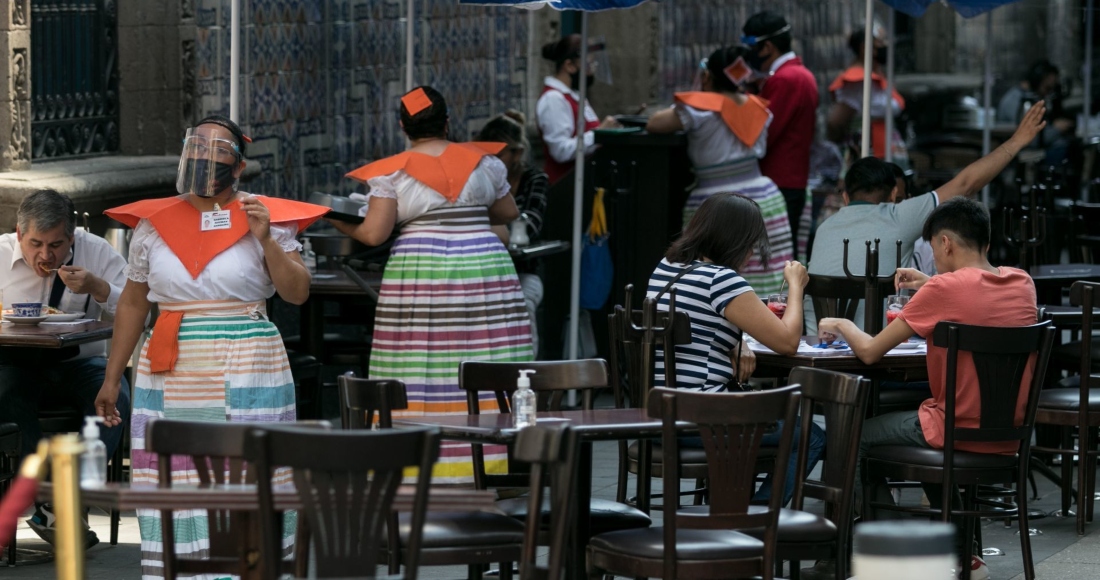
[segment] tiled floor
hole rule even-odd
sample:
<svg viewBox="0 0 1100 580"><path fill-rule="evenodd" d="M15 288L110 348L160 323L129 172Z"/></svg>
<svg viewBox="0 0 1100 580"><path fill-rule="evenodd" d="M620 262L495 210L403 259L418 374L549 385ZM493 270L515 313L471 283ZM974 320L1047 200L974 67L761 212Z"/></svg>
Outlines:
<svg viewBox="0 0 1100 580"><path fill-rule="evenodd" d="M1032 522L1032 526L1042 533L1031 538L1038 578L1100 578L1100 522L1089 525L1085 536L1077 537L1073 519L1046 517ZM110 546L106 540L109 536L109 518L93 510L90 523L101 539L101 543L87 552L87 579L92 580L137 580L140 576L140 541L137 523L132 513L124 514L120 531L120 540L118 546ZM986 559L993 579L1023 578L1016 527L1005 528L1002 521L985 520L981 526L985 547L998 547L1005 552L1005 556L991 556ZM598 443L595 452L594 492L597 497L614 498L617 450L614 443ZM0 569L0 579L11 580L52 578L56 574L53 562ZM1034 509L1049 513L1059 508L1058 492L1050 482L1039 478L1039 499L1030 505ZM430 580L465 578L465 568L461 567L422 568L421 576ZM24 548L49 549L24 523L18 531L18 545ZM915 494L902 500L917 501L916 490L905 490L905 494Z"/></svg>

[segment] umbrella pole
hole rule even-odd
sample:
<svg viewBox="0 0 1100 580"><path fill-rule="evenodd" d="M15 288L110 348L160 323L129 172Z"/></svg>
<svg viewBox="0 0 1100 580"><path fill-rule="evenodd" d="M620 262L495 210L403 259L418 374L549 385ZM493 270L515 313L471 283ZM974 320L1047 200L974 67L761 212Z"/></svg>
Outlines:
<svg viewBox="0 0 1100 580"><path fill-rule="evenodd" d="M888 12L887 32L888 36L887 53L887 107L885 121L886 146L884 159L888 162L893 162L893 145L892 140L895 122L893 110L893 99L895 75L895 11L891 8ZM913 196L912 192L906 193Z"/></svg>
<svg viewBox="0 0 1100 580"><path fill-rule="evenodd" d="M1084 95L1083 110L1084 116L1082 129L1085 142L1090 144L1090 122L1092 103L1092 96L1091 92L1092 84L1092 60L1094 16L1093 11L1093 0L1087 0L1086 9L1086 32L1085 37L1086 41L1084 65ZM1082 182L1082 188L1081 199L1086 203L1090 202L1089 176L1085 176Z"/></svg>
<svg viewBox="0 0 1100 580"><path fill-rule="evenodd" d="M864 79L862 101L861 146L861 157L871 156L871 81L873 46L873 0L866 0L865 20L864 57Z"/></svg>
<svg viewBox="0 0 1100 580"><path fill-rule="evenodd" d="M240 0L231 0L230 63L230 93L229 97L230 103L229 118L235 122L239 122L239 87L240 65Z"/></svg>
<svg viewBox="0 0 1100 580"><path fill-rule="evenodd" d="M580 274L582 241L582 214L585 160L584 133L587 85L588 21L586 12L581 12L581 43L579 96L580 104L578 108L575 129L576 137L574 198L571 284L568 359L578 359Z"/></svg>
<svg viewBox="0 0 1100 580"><path fill-rule="evenodd" d="M414 0L407 0L406 27L406 39L405 88L406 92L411 91L414 86L414 72L413 74L415 53L414 44L414 19L415 17Z"/></svg>
<svg viewBox="0 0 1100 580"><path fill-rule="evenodd" d="M993 24L992 11L986 13L986 34L987 44L984 57L983 72L983 105L982 153L983 157L989 154L991 150L991 128L995 118L991 113L992 104L993 68L992 64L993 42ZM988 184L982 188L982 202L988 208L990 204L990 188Z"/></svg>

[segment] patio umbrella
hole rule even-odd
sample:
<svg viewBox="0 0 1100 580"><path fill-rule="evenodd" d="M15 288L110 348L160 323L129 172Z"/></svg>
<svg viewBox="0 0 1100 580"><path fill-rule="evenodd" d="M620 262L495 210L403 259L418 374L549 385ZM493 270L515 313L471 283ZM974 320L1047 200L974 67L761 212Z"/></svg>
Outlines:
<svg viewBox="0 0 1100 580"><path fill-rule="evenodd" d="M1019 0L881 0L886 4L897 10L914 17L921 17L931 4L942 1L966 19L985 13L987 48L985 52L983 67L983 156L989 154L991 147L991 120L986 116L992 105L992 15L990 11L1000 6L1018 1ZM870 31L865 38L865 69L863 115L864 147L862 155L868 155L869 140L867 136L870 124L870 76L869 65L872 41ZM888 48L887 90L892 92L894 81L894 50L893 46L894 26L894 15L891 10L888 23L888 29L891 42ZM889 140L893 130L893 116L887 113L886 120L886 138ZM985 205L989 205L989 189L987 185L982 191L982 200ZM871 22L872 15L871 0L867 0L867 23ZM892 147L886 147L888 162L892 156ZM1089 97L1086 93L1086 106ZM867 26L868 32L872 28Z"/></svg>
<svg viewBox="0 0 1100 580"><path fill-rule="evenodd" d="M580 278L583 192L584 176L584 152L583 131L577 131L576 138L576 151L572 240L572 250L569 337L567 357L576 360L578 348L578 323L580 306ZM565 10L581 11L581 62L587 62L588 42L588 30L587 12L615 9L632 8L647 0L540 0L536 1L512 0L459 0L459 4L502 6L513 6L535 9L547 6L560 11ZM581 106L577 108L576 127L584 127L584 114L587 88L585 83L581 82L579 90Z"/></svg>

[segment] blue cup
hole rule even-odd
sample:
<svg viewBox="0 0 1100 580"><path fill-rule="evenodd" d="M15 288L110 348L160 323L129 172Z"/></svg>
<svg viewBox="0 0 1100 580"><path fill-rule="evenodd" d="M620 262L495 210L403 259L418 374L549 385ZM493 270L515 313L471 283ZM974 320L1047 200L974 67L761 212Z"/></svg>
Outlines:
<svg viewBox="0 0 1100 580"><path fill-rule="evenodd" d="M43 305L41 302L26 302L22 303L12 303L12 315L16 317L37 317L42 315Z"/></svg>

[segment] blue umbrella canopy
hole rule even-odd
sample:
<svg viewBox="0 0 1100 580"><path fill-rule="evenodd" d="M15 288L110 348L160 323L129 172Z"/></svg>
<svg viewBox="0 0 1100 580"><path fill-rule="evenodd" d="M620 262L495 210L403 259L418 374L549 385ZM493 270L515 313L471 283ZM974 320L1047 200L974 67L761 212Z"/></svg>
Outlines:
<svg viewBox="0 0 1100 580"><path fill-rule="evenodd" d="M515 6L529 8L539 8L543 6L548 6L557 10L571 10L591 12L604 10L630 8L643 3L648 0L459 0L460 4L492 5L497 6Z"/></svg>
<svg viewBox="0 0 1100 580"><path fill-rule="evenodd" d="M914 17L921 17L931 4L943 1L961 15L967 19L981 14L1003 5L1014 2L1018 0L881 0L886 4L899 11Z"/></svg>

